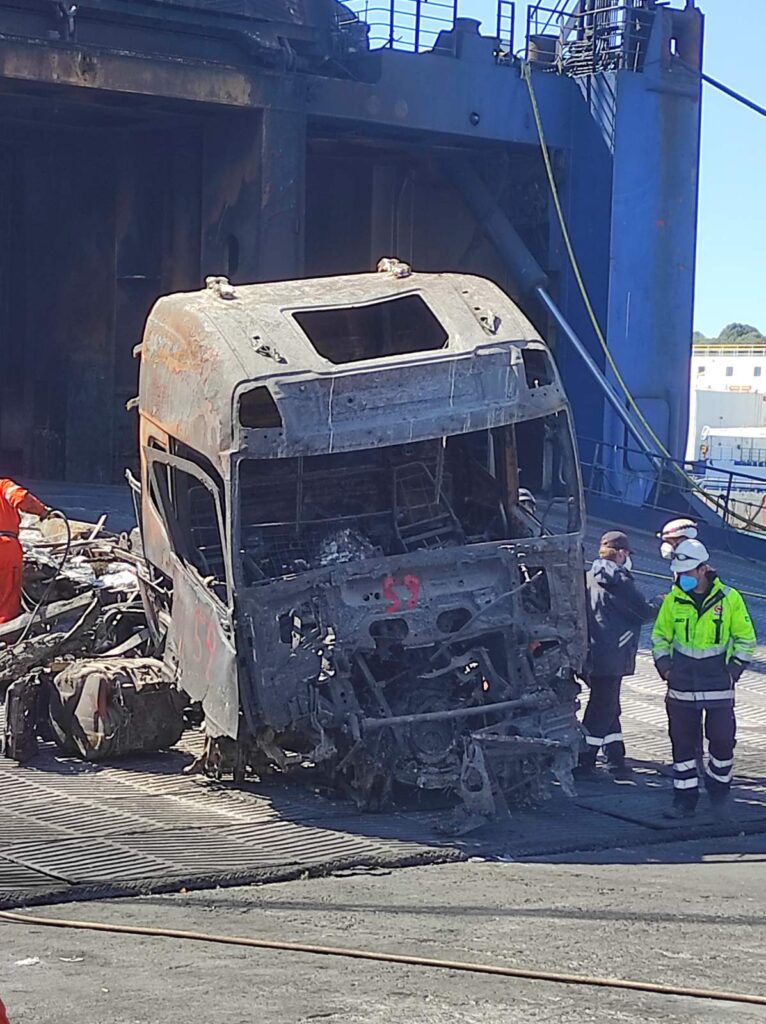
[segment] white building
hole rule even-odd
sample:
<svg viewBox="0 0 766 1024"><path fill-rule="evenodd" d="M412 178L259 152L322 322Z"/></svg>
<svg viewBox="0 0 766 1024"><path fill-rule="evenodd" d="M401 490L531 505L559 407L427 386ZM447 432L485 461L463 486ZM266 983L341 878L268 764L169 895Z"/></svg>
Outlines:
<svg viewBox="0 0 766 1024"><path fill-rule="evenodd" d="M711 391L743 393L766 393L766 340L762 346L727 346L714 343L694 344L692 354L692 389Z"/></svg>
<svg viewBox="0 0 766 1024"><path fill-rule="evenodd" d="M709 450L703 454L700 449L703 429L717 431L734 428L738 429L759 428L766 425L766 341L761 345L728 345L712 342L694 345L692 353L689 432L686 457L689 461L709 456Z"/></svg>

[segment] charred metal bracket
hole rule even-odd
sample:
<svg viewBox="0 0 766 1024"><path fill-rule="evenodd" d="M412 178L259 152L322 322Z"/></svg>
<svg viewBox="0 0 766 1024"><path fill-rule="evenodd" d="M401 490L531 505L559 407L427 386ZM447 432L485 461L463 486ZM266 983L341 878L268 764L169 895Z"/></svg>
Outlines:
<svg viewBox="0 0 766 1024"><path fill-rule="evenodd" d="M467 707L409 715L403 715L384 718L364 718L361 723L363 731L367 733L386 727L417 724L427 722L462 719L484 715L499 713L522 708L540 708L546 706L545 698L541 699L534 695L530 695L516 699Z"/></svg>

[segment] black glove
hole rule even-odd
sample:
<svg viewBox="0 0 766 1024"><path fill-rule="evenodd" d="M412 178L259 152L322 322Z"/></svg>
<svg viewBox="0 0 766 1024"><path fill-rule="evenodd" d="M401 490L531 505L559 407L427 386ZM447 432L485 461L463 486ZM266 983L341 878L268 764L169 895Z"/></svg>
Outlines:
<svg viewBox="0 0 766 1024"><path fill-rule="evenodd" d="M732 659L728 665L728 670L733 684L736 683L744 672L746 665L736 659Z"/></svg>
<svg viewBox="0 0 766 1024"><path fill-rule="evenodd" d="M660 676L664 681L668 681L669 679L672 666L672 659L668 656L663 656L655 661L655 666Z"/></svg>

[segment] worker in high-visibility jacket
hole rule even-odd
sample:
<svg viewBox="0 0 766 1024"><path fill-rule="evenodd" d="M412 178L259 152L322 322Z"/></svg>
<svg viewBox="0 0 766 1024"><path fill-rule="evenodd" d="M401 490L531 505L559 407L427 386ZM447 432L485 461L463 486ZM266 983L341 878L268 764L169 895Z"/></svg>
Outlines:
<svg viewBox="0 0 766 1024"><path fill-rule="evenodd" d="M43 517L50 511L41 501L24 488L7 478L0 478L0 623L5 623L17 617L21 610L21 598L23 553L19 538L21 512Z"/></svg>
<svg viewBox="0 0 766 1024"><path fill-rule="evenodd" d="M694 815L699 795L699 781L695 751L703 715L708 748L705 782L714 810L728 816L728 797L732 777L736 727L734 707L734 686L754 654L755 644L754 628L743 598L736 590L723 584L708 563L709 553L699 540L682 540L675 549L671 565L674 581L669 593L665 596L652 631L652 648L656 669L668 685L666 703L673 756L674 804L664 813L671 818L682 818Z"/></svg>

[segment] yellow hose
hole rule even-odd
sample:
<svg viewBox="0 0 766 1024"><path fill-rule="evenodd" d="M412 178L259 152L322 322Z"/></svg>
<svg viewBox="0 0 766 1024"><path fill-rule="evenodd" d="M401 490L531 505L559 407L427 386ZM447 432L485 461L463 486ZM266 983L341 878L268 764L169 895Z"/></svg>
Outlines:
<svg viewBox="0 0 766 1024"><path fill-rule="evenodd" d="M704 498L715 502L715 497L707 491L677 463L646 419L629 389L610 351L589 296L574 250L564 215L545 137L541 117L533 84L531 66L528 61L523 61L521 67L522 76L527 86L546 173L558 221L571 267L588 315L599 343L605 355L606 360L627 400L630 407L661 455L668 459L690 488ZM729 515L748 526L750 522L740 514L730 512Z"/></svg>

